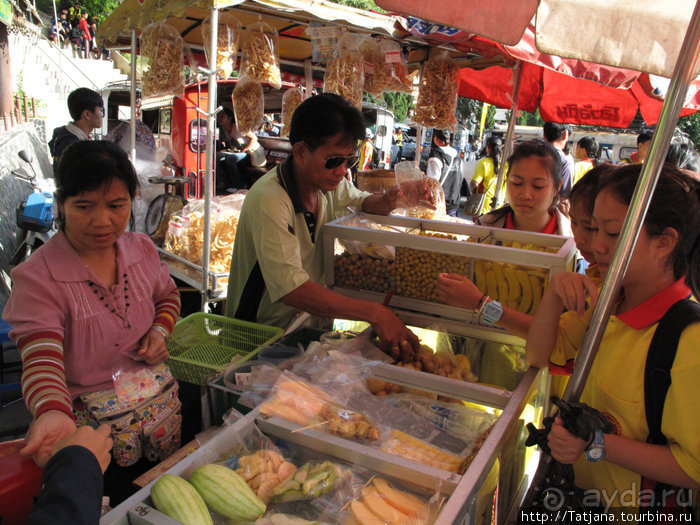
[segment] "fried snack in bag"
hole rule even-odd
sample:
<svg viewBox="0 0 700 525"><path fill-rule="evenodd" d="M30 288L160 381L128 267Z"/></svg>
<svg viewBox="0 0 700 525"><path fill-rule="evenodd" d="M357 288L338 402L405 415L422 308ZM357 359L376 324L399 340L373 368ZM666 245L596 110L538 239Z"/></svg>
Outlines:
<svg viewBox="0 0 700 525"><path fill-rule="evenodd" d="M267 83L277 89L282 88L278 54L278 35L276 30L264 22L260 22L249 26L241 35L241 77L247 76L259 82Z"/></svg>
<svg viewBox="0 0 700 525"><path fill-rule="evenodd" d="M305 89L300 86L299 86L286 90L282 98L282 107L281 111L282 127L280 134L281 137L288 137L291 127L292 116L297 107L302 103L305 98Z"/></svg>
<svg viewBox="0 0 700 525"><path fill-rule="evenodd" d="M232 96L233 108L236 121L236 125L240 133L254 132L259 129L262 124L264 116L264 96L262 86L260 82L248 76L244 76L237 84L233 91Z"/></svg>
<svg viewBox="0 0 700 525"><path fill-rule="evenodd" d="M215 64L211 57L208 43L210 42L211 34L211 16L207 17L202 23L201 27L206 59L210 68L219 70L218 73L219 78L225 79L231 76L234 68L234 64L237 50L237 43L241 30L241 22L228 12L221 12L218 17L216 62L215 60Z"/></svg>
<svg viewBox="0 0 700 525"><path fill-rule="evenodd" d="M338 94L360 109L362 102L362 96L364 81L364 60L359 49L359 40L356 36L346 32L338 39L337 56L328 62L324 79L324 91Z"/></svg>
<svg viewBox="0 0 700 525"><path fill-rule="evenodd" d="M442 52L430 58L425 64L421 78L418 97L414 117L415 122L430 128L452 128L456 122L455 114L458 96L458 84L459 66L446 52Z"/></svg>
<svg viewBox="0 0 700 525"><path fill-rule="evenodd" d="M381 96L385 89L387 80L385 68L385 56L382 47L382 42L375 39L367 39L360 44L360 51L364 60L364 91L365 91L377 97Z"/></svg>
<svg viewBox="0 0 700 525"><path fill-rule="evenodd" d="M143 96L153 96L168 95L183 96L185 83L183 60L183 40L178 31L164 21L147 25L141 34L140 41L141 56L149 61L149 66L143 75L143 85L142 92Z"/></svg>
<svg viewBox="0 0 700 525"><path fill-rule="evenodd" d="M413 81L417 71L412 74L409 73L398 43L388 40L383 40L381 44L381 50L384 56L385 72L385 91L394 91L407 93L411 93L413 88Z"/></svg>

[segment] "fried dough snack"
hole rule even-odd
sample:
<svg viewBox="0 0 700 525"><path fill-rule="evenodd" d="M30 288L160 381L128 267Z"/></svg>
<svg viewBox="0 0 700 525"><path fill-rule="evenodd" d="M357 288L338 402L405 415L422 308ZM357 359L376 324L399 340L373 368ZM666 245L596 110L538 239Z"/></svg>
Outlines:
<svg viewBox="0 0 700 525"><path fill-rule="evenodd" d="M363 67L364 61L360 52L345 52L339 57L334 58L330 60L327 66L324 81L324 91L335 93L343 97L358 108L361 108L364 79Z"/></svg>
<svg viewBox="0 0 700 525"><path fill-rule="evenodd" d="M432 57L426 62L420 82L419 93L414 116L414 121L427 127L438 128L450 128L456 123L455 114L457 102L457 97L459 65L445 53Z"/></svg>
<svg viewBox="0 0 700 525"><path fill-rule="evenodd" d="M262 85L257 81L249 77L244 77L237 84L232 94L232 99L237 128L241 133L245 133L249 131L255 131L261 126L264 116L264 97Z"/></svg>
<svg viewBox="0 0 700 525"><path fill-rule="evenodd" d="M155 96L169 94L181 95L184 90L183 51L183 40L179 33L171 26L164 22L159 22L147 26L143 31L141 37L141 55L149 60L149 68L143 75L143 96Z"/></svg>
<svg viewBox="0 0 700 525"><path fill-rule="evenodd" d="M385 58L385 68L386 84L385 89L388 91L396 91L400 92L411 93L413 88L413 81L417 71L410 75L401 53L399 45L395 42L385 40L382 44L383 51Z"/></svg>
<svg viewBox="0 0 700 525"><path fill-rule="evenodd" d="M217 29L217 50L216 55L215 68L219 70L218 75L221 78L227 78L232 75L237 47L236 43L240 32L241 26L240 22L234 17L228 13L221 13L219 16L219 21ZM209 43L211 27L211 20L208 16L202 23L201 27L202 31L203 42ZM205 44L205 52L210 67L213 66L209 52L209 46Z"/></svg>
<svg viewBox="0 0 700 525"><path fill-rule="evenodd" d="M282 101L281 115L282 121L282 128L280 134L281 137L287 137L291 128L291 123L293 114L296 109L304 100L304 90L300 87L296 87L286 91L283 96Z"/></svg>
<svg viewBox="0 0 700 525"><path fill-rule="evenodd" d="M248 76L260 82L268 83L277 89L281 88L281 76L278 62L275 50L274 35L267 32L257 31L247 31L244 36L244 40L242 46L241 76Z"/></svg>
<svg viewBox="0 0 700 525"><path fill-rule="evenodd" d="M367 40L360 45L360 51L364 60L364 91L378 97L383 93L386 87L387 79L385 63L385 56L380 42L373 40Z"/></svg>

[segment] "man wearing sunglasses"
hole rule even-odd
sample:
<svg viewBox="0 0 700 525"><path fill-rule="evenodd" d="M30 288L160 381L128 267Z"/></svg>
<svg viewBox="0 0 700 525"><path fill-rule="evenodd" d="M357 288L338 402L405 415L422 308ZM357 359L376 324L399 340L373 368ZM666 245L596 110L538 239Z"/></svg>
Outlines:
<svg viewBox="0 0 700 525"><path fill-rule="evenodd" d="M292 151L290 157L256 182L250 190L243 204L234 245L227 298L226 316L285 328L302 311L321 317L369 321L384 344L394 346L406 341L417 347L418 339L390 309L378 303L350 298L324 287L323 252L321 230L323 224L347 214L347 207L353 207L369 213L386 215L396 207L397 199L407 197L396 187L379 196L359 191L346 177L348 170L358 163L358 145L365 135L365 124L361 113L339 95L325 93L308 98L294 111L289 135ZM433 200L425 184L415 193L418 198Z"/></svg>

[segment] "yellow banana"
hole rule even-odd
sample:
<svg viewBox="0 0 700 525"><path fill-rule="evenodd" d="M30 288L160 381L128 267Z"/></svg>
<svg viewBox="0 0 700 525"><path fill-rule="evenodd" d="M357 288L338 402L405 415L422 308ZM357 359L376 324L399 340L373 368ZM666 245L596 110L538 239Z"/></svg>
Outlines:
<svg viewBox="0 0 700 525"><path fill-rule="evenodd" d="M486 266L484 260L475 260L474 265L475 283L478 289L483 293L487 293L486 272Z"/></svg>
<svg viewBox="0 0 700 525"><path fill-rule="evenodd" d="M533 290L527 272L521 269L516 269L515 273L522 289L520 301L517 310L524 313L528 313L532 305L533 299Z"/></svg>
<svg viewBox="0 0 700 525"><path fill-rule="evenodd" d="M533 293L532 306L529 312L534 314L542 298L543 288L540 280L537 275L530 274L529 279L532 286L532 295Z"/></svg>
<svg viewBox="0 0 700 525"><path fill-rule="evenodd" d="M522 288L514 269L507 265L503 270L503 272L508 284L508 296L502 299L509 308L517 309L519 300L522 294Z"/></svg>
<svg viewBox="0 0 700 525"><path fill-rule="evenodd" d="M494 299L498 300L498 301L507 305L508 297L508 283L506 279L504 274L502 265L495 262L491 264L494 271L497 282L498 290L498 297L490 296Z"/></svg>
<svg viewBox="0 0 700 525"><path fill-rule="evenodd" d="M487 295L492 298L496 298L498 294L498 282L495 273L493 269L489 269L486 271Z"/></svg>

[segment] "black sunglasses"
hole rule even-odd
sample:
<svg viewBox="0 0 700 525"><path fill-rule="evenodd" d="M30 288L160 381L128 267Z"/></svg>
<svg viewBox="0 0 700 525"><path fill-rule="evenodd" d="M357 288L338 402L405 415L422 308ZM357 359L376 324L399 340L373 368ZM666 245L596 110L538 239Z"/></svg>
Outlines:
<svg viewBox="0 0 700 525"><path fill-rule="evenodd" d="M354 155L342 156L331 156L326 159L325 164L325 169L329 170L333 170L345 164L347 169L351 169L357 165L359 161L359 155L353 154Z"/></svg>

